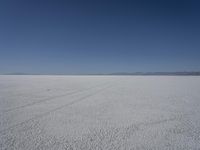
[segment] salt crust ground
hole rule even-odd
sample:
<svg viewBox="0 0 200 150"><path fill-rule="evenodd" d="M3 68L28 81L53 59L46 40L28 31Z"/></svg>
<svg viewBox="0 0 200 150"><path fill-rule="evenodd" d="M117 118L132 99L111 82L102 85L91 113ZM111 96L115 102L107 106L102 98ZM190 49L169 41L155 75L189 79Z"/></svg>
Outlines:
<svg viewBox="0 0 200 150"><path fill-rule="evenodd" d="M200 150L200 77L182 76L0 76L0 150L57 150L61 149L68 150L151 150Z"/></svg>

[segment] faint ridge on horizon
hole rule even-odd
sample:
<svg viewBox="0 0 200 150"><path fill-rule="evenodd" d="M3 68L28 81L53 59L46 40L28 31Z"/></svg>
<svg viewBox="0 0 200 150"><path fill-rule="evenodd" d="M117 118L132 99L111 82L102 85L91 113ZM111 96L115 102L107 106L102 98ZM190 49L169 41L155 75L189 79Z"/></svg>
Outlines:
<svg viewBox="0 0 200 150"><path fill-rule="evenodd" d="M145 75L143 76L148 75L146 76L151 75L172 75L176 76L174 75L190 76L200 76L200 71L181 71L177 72L121 72L105 73L90 73L74 74L61 73L53 74L47 74L31 73L17 72L9 73L5 73L0 75L125 75L123 76L128 75Z"/></svg>
<svg viewBox="0 0 200 150"><path fill-rule="evenodd" d="M111 75L185 75L185 76L189 75L200 76L200 71L181 71L179 72L119 72L109 74Z"/></svg>

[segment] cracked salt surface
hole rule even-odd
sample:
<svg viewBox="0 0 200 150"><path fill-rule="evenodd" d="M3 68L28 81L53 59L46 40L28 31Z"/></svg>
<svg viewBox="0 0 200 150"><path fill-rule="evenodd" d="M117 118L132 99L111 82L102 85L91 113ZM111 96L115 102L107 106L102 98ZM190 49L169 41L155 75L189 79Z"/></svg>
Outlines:
<svg viewBox="0 0 200 150"><path fill-rule="evenodd" d="M9 149L24 150L45 149L84 150L93 149L106 150L126 149L129 150L164 149L189 149L196 150L200 149L200 77L178 76L0 76L0 149L4 150Z"/></svg>

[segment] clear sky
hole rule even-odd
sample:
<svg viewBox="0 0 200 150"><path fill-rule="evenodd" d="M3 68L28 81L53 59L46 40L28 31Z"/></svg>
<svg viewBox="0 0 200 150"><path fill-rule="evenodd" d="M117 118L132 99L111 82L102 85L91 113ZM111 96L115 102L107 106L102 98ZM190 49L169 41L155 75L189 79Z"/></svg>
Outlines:
<svg viewBox="0 0 200 150"><path fill-rule="evenodd" d="M48 74L68 74L91 73L100 73L150 71L200 71L200 0L0 0L0 73L9 73L18 72Z"/></svg>

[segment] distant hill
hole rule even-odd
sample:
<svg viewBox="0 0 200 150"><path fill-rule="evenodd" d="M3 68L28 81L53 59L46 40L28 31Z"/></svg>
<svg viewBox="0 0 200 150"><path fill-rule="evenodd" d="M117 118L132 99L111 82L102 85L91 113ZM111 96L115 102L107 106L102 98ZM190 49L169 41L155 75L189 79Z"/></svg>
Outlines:
<svg viewBox="0 0 200 150"><path fill-rule="evenodd" d="M13 72L15 73L5 73L2 75L28 75L30 74L18 72Z"/></svg>
<svg viewBox="0 0 200 150"><path fill-rule="evenodd" d="M126 72L115 72L117 73L112 73L108 75L176 75L191 76L189 75L194 76L200 76L200 72L132 72L134 73Z"/></svg>
<svg viewBox="0 0 200 150"><path fill-rule="evenodd" d="M103 73L87 74L39 74L25 73L19 72L11 73L1 74L4 75L123 75L125 76L128 75L126 76L130 75L128 76L134 75L132 76L136 75L149 76L157 75L170 76L200 76L200 71L189 72L185 71L186 72L123 72L107 73Z"/></svg>

